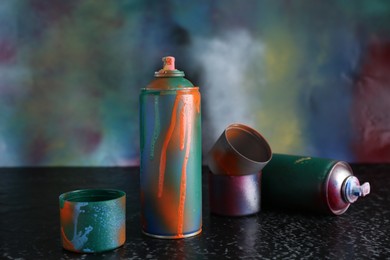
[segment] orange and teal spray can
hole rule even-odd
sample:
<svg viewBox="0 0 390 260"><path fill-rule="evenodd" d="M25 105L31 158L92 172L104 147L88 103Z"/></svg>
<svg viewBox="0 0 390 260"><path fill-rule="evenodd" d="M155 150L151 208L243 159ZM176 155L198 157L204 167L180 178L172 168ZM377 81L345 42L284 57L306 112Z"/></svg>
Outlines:
<svg viewBox="0 0 390 260"><path fill-rule="evenodd" d="M201 139L201 96L198 88L185 78L183 71L175 69L175 57L163 57L164 67L155 73L155 77L146 88L141 89L140 101L140 185L142 230L146 234L154 237L172 239L189 237L200 233L202 229L202 195L201 180L202 162Z"/></svg>

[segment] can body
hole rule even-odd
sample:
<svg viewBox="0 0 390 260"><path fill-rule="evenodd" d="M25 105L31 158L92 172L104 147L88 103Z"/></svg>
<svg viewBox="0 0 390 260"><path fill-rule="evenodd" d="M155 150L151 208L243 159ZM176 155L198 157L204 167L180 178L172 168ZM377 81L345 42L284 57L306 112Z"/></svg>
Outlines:
<svg viewBox="0 0 390 260"><path fill-rule="evenodd" d="M61 239L63 248L67 250L79 253L94 253L103 252L117 248L123 245L126 239L126 196L125 192L119 190L99 189L86 189L82 190L77 190L61 194L59 198L60 211Z"/></svg>
<svg viewBox="0 0 390 260"><path fill-rule="evenodd" d="M334 160L319 158L279 154L273 154L273 158L263 170L262 181L262 192L263 206L284 209L295 209L340 215L346 211L350 204L343 197L345 180L352 175L352 171L348 164L344 162Z"/></svg>
<svg viewBox="0 0 390 260"><path fill-rule="evenodd" d="M183 238L201 233L202 221L201 159L201 126L200 95L198 87L170 88L169 86L159 89L142 89L140 96L140 172L141 212L142 229L144 233L151 236L161 238ZM154 81L154 85L159 84Z"/></svg>
<svg viewBox="0 0 390 260"><path fill-rule="evenodd" d="M261 171L253 174L233 176L229 175L213 174L210 170L209 175L209 195L210 211L215 214L226 216L244 216L254 214L260 211L261 206L260 202L261 198L260 186L261 175Z"/></svg>

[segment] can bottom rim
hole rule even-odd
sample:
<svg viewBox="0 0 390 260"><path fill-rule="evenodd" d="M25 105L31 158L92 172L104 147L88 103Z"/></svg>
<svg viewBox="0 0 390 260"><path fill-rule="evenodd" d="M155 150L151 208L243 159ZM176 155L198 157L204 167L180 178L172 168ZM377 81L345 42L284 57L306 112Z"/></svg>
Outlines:
<svg viewBox="0 0 390 260"><path fill-rule="evenodd" d="M142 232L146 235L154 238L165 239L179 239L186 238L198 235L199 234L202 232L202 228L194 232L181 235L159 235L153 234L143 231Z"/></svg>
<svg viewBox="0 0 390 260"><path fill-rule="evenodd" d="M90 254L101 253L111 251L121 247L126 243L124 242L122 243L111 247L107 247L96 250L86 250L84 249L76 250L72 248L70 248L64 245L62 246L64 250L65 250L76 253L86 254Z"/></svg>

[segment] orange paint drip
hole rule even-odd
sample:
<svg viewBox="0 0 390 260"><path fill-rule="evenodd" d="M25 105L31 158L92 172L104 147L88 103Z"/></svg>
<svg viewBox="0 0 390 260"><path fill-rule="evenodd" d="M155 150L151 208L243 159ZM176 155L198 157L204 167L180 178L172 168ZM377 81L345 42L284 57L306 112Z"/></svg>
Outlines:
<svg viewBox="0 0 390 260"><path fill-rule="evenodd" d="M162 198L161 197L163 193L163 188L165 172L166 164L166 156L168 145L173 133L175 127L176 121L176 112L178 104L180 99L180 95L177 95L174 104L172 111L171 120L170 125L165 138L164 141L161 153L160 160L159 174L158 187L158 198Z"/></svg>
<svg viewBox="0 0 390 260"><path fill-rule="evenodd" d="M72 223L73 219L74 211L73 207L70 202L65 201L63 205L63 208L60 209L60 213L61 221L63 224L64 225L68 225Z"/></svg>
<svg viewBox="0 0 390 260"><path fill-rule="evenodd" d="M121 226L121 227L118 234L118 244L120 244L120 245L124 243L126 239L126 225L124 222ZM122 197L120 200L120 204L123 211L126 212L126 197Z"/></svg>
<svg viewBox="0 0 390 260"><path fill-rule="evenodd" d="M185 118L186 120L185 125L188 125L188 128L186 140L186 147L183 165L182 164L182 169L180 189L180 196L178 212L178 236L183 237L184 214L186 194L186 183L187 167L189 156L191 144L191 140L193 119L193 99L189 96L184 98L184 104L186 116Z"/></svg>
<svg viewBox="0 0 390 260"><path fill-rule="evenodd" d="M180 101L183 103L179 117L179 126L180 150L185 150L184 160L183 162L181 176L178 211L178 215L174 218L177 218L177 238L181 238L185 236L183 235L184 219L184 215L186 195L187 175L187 166L189 158L191 145L192 129L195 120L194 107L196 108L196 112L200 114L200 94L194 91L191 95L186 95L182 93L178 93L176 97L172 112L170 125L167 132L163 145L160 160L158 192L158 197L162 199L163 193L164 179L166 164L166 160L168 145L171 139L176 126L178 105ZM168 204L164 202L164 209L171 208L166 206L171 205L172 201L170 200ZM173 211L169 210L170 214ZM172 215L172 219L174 219Z"/></svg>
<svg viewBox="0 0 390 260"><path fill-rule="evenodd" d="M194 95L195 99L195 104L198 115L200 113L200 109L201 103L200 95L201 94L197 93Z"/></svg>
<svg viewBox="0 0 390 260"><path fill-rule="evenodd" d="M184 148L185 141L186 123L187 119L186 118L186 113L185 111L186 107L184 104L183 106L180 113L180 150L183 150Z"/></svg>
<svg viewBox="0 0 390 260"><path fill-rule="evenodd" d="M123 224L120 229L118 233L118 244L122 245L125 242L126 238L126 228L125 224Z"/></svg>
<svg viewBox="0 0 390 260"><path fill-rule="evenodd" d="M63 247L69 250L76 251L77 251L74 247L74 245L72 243L67 237L64 231L63 227L61 227L61 234L63 242Z"/></svg>
<svg viewBox="0 0 390 260"><path fill-rule="evenodd" d="M166 229L171 233L169 234L175 234L177 231L177 196L174 187L167 185L164 192L157 205L158 206L158 210L162 217L162 218L158 220L161 221Z"/></svg>

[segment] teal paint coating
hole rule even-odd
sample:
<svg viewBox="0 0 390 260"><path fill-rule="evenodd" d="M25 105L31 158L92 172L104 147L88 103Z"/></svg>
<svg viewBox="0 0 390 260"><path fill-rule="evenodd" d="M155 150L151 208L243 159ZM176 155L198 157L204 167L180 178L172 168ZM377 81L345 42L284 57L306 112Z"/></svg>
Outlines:
<svg viewBox="0 0 390 260"><path fill-rule="evenodd" d="M364 197L370 193L370 183L366 183L360 184L359 180L354 176L351 168L346 162L329 159L279 154L273 154L273 157L269 164L263 169L262 183L263 201L264 205L275 208L313 211L337 215L341 215L349 208L350 204L355 202L360 197Z"/></svg>
<svg viewBox="0 0 390 260"><path fill-rule="evenodd" d="M329 172L336 162L316 158L292 156L277 154L273 154L273 157L266 167L264 167L262 177L262 190L264 206L295 209L300 208L313 208L320 211L327 211L326 204L323 203L325 190L324 183Z"/></svg>
<svg viewBox="0 0 390 260"><path fill-rule="evenodd" d="M154 97L154 111L155 117L154 128L153 139L151 147L151 160L155 159L154 158L154 151L155 143L159 136L160 132L160 128L159 103L159 97L160 96L156 95Z"/></svg>

